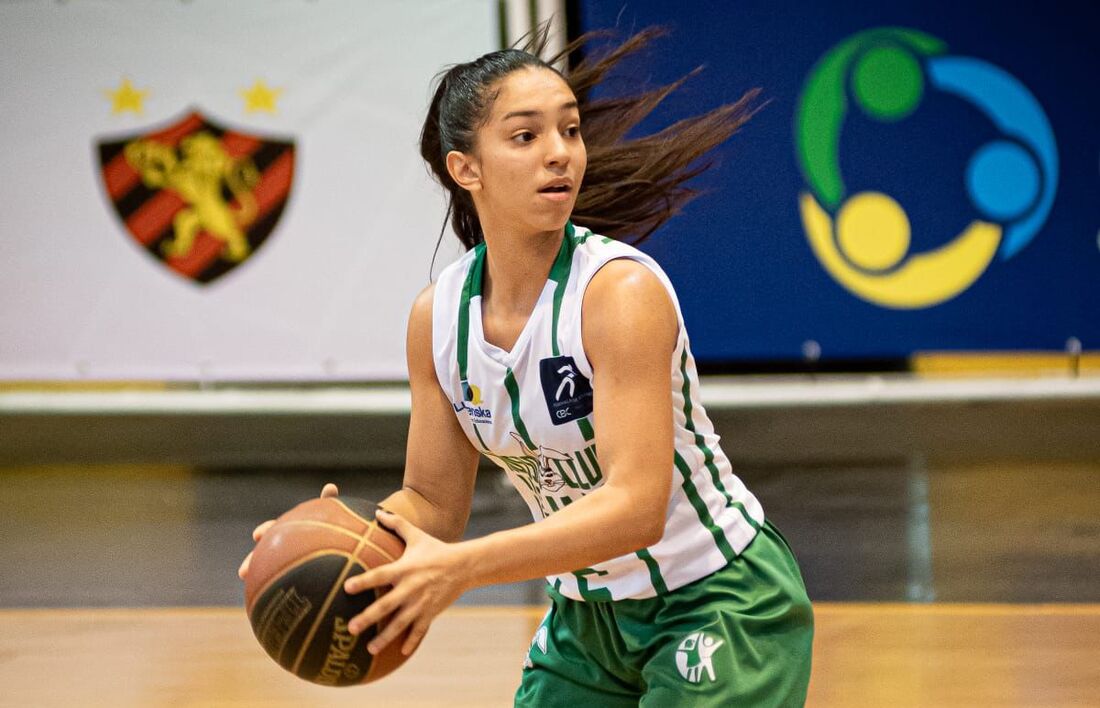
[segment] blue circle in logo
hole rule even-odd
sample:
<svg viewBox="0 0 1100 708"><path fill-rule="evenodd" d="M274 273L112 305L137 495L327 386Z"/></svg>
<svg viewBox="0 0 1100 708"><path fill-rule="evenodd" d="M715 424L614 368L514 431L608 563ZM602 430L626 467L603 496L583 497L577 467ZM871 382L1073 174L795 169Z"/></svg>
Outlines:
<svg viewBox="0 0 1100 708"><path fill-rule="evenodd" d="M1041 175L1039 167L1030 153L1018 143L1007 140L998 140L986 144L976 151L968 164L965 177L967 189L976 207L989 218L1000 221L1010 221L1027 212L1039 196L1041 188Z"/></svg>

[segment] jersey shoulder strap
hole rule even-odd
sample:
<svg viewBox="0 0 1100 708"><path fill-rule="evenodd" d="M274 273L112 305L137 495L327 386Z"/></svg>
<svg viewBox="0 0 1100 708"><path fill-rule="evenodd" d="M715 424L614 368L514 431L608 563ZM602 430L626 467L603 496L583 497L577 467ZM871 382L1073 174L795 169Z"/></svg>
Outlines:
<svg viewBox="0 0 1100 708"><path fill-rule="evenodd" d="M452 403L462 399L458 391L457 350L458 333L464 286L467 280L470 269L477 260L478 255L477 251L485 246L478 246L465 254L442 271L436 281L433 297L432 353L437 377L441 387Z"/></svg>

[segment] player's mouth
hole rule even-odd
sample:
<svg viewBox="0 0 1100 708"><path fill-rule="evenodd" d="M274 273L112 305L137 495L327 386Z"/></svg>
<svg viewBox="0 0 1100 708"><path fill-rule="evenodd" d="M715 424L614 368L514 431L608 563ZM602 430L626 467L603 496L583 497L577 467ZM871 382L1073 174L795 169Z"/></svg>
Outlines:
<svg viewBox="0 0 1100 708"><path fill-rule="evenodd" d="M573 181L567 178L559 178L548 182L538 189L539 194L552 201L566 201L571 198L573 190Z"/></svg>

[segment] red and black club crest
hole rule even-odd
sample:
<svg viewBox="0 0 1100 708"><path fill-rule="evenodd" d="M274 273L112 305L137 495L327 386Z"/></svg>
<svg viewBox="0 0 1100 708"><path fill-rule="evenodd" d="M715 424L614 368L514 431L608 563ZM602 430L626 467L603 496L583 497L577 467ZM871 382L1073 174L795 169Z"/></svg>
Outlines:
<svg viewBox="0 0 1100 708"><path fill-rule="evenodd" d="M199 283L207 284L246 260L269 237L286 204L293 180L295 152L293 142L266 139L221 127L194 111L169 127L118 139L97 142L105 191L130 235L146 250L173 271Z"/></svg>

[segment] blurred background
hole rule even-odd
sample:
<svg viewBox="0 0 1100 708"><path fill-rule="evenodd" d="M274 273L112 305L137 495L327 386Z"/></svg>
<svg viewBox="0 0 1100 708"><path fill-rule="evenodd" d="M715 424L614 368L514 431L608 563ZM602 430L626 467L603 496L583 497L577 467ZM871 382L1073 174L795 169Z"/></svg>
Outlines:
<svg viewBox="0 0 1100 708"><path fill-rule="evenodd" d="M760 88L765 105L694 184L704 193L644 244L675 282L703 377L703 399L737 471L792 543L814 600L1031 603L1100 602L1100 162L1097 25L1093 3L894 2L890 3L425 0L416 2L0 1L0 478L0 608L241 605L236 566L251 546L250 529L336 480L344 493L378 499L399 487L409 409L403 333L410 302L429 281L445 204L417 154L417 138L437 71L511 43L542 21L551 21L554 48L590 30L613 28L619 38L655 23L670 31L600 92L665 83L705 66L639 128L647 133ZM469 534L526 523L526 506L487 466L479 478ZM530 605L544 602L541 582L472 591L462 603ZM457 240L445 229L433 272L461 254Z"/></svg>

